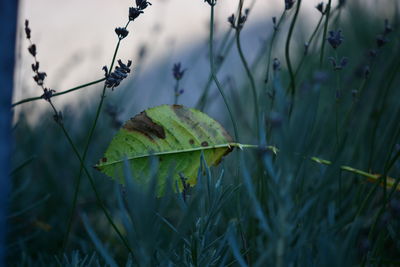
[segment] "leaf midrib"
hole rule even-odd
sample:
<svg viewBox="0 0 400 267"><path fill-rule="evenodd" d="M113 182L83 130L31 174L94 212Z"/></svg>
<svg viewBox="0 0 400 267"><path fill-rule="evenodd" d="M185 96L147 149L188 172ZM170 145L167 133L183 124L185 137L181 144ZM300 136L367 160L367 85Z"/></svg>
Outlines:
<svg viewBox="0 0 400 267"><path fill-rule="evenodd" d="M163 151L139 155L131 157L127 157L123 159L115 161L106 162L106 163L97 164L96 167L103 167L121 163L126 160L130 161L131 160L153 156L169 155L173 154L186 153L191 152L200 151L218 148L225 148L240 147L240 144L234 143L224 143L226 144L221 144L210 146L203 146L185 149L177 150Z"/></svg>

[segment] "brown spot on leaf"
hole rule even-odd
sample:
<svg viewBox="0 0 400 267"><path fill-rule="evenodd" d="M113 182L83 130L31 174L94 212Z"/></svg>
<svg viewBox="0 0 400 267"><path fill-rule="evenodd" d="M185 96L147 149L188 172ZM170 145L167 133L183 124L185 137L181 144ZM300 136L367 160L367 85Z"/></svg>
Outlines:
<svg viewBox="0 0 400 267"><path fill-rule="evenodd" d="M231 152L233 151L233 147L228 147L222 156L220 158L219 157L217 161L215 161L214 165L216 166L220 164L224 156L225 156Z"/></svg>
<svg viewBox="0 0 400 267"><path fill-rule="evenodd" d="M194 140L192 139L190 139L189 142L192 146L194 144Z"/></svg>
<svg viewBox="0 0 400 267"><path fill-rule="evenodd" d="M233 151L234 147L228 147L226 151L225 152L222 157L226 156L228 154Z"/></svg>
<svg viewBox="0 0 400 267"><path fill-rule="evenodd" d="M177 105L173 105L172 107L174 112L180 120L190 126L195 132L199 134L202 132L198 129L201 128L208 134L212 137L214 138L219 135L222 134L224 138L225 138L227 142L233 142L233 139L222 126L221 124L214 120L213 119L211 123L200 122L195 119L195 115L193 113L190 109L183 106ZM204 136L200 138L206 138L208 137Z"/></svg>
<svg viewBox="0 0 400 267"><path fill-rule="evenodd" d="M208 142L207 141L203 141L201 144L201 146L206 147L208 146Z"/></svg>
<svg viewBox="0 0 400 267"><path fill-rule="evenodd" d="M164 129L161 125L154 123L150 117L148 117L145 111L144 111L127 121L123 127L125 129L129 131L136 131L141 133L150 139L154 139L153 138L154 135L158 137L159 138L165 139L166 137Z"/></svg>
<svg viewBox="0 0 400 267"><path fill-rule="evenodd" d="M107 162L107 158L104 157L100 160L104 163Z"/></svg>
<svg viewBox="0 0 400 267"><path fill-rule="evenodd" d="M225 137L228 142L234 142L234 140L224 128L222 128L222 133L224 137Z"/></svg>
<svg viewBox="0 0 400 267"><path fill-rule="evenodd" d="M172 105L173 111L174 111L178 118L189 125L193 125L194 122L193 117L191 110L183 106L179 105Z"/></svg>

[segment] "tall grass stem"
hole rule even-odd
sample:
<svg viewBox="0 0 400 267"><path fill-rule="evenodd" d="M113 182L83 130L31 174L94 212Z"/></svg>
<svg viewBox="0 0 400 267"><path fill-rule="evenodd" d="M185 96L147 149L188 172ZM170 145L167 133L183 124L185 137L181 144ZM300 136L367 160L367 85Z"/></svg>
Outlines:
<svg viewBox="0 0 400 267"><path fill-rule="evenodd" d="M322 36L321 49L320 58L320 62L319 67L322 68L324 56L324 51L326 42L326 38L328 29L330 15L331 9L331 0L329 0L327 4L326 11L323 35Z"/></svg>
<svg viewBox="0 0 400 267"><path fill-rule="evenodd" d="M285 47L285 56L288 70L290 78L290 92L291 100L289 112L289 117L294 107L294 102L296 86L295 77L290 56L290 44L294 28L297 20L298 14L300 10L302 0L298 0L297 3L295 13L293 18L291 22L287 37Z"/></svg>
<svg viewBox="0 0 400 267"><path fill-rule="evenodd" d="M211 11L210 12L210 25L209 46L209 50L210 64L211 74L214 81L222 97L229 114L233 126L236 143L237 142L239 141L238 131L235 119L234 120L233 112L230 106L226 96L220 83L216 75L215 70L215 66L213 50L214 26L214 12L215 4L210 4Z"/></svg>
<svg viewBox="0 0 400 267"><path fill-rule="evenodd" d="M89 147L98 121L103 104L106 92L106 84L104 84L101 95L99 104L98 105L94 121L90 129L87 141L84 148L82 159L80 163L79 173L77 178L76 183L73 200L70 217L69 216L68 222L67 229L64 241L64 251L68 242L70 232L72 223L73 215L75 212L81 181L82 171L83 171L86 158ZM121 39L119 39L116 46L110 66L109 70L107 75L111 73L113 68L118 50L120 45ZM91 184L94 186L93 190L95 190L95 183ZM130 22L125 26L127 27Z"/></svg>
<svg viewBox="0 0 400 267"><path fill-rule="evenodd" d="M105 81L106 78L102 78L82 85L77 86L70 89L56 93L55 93L51 96L54 97L66 94L92 85ZM37 97L33 97L24 99L12 104L12 108L18 105L25 103L43 99L42 95Z"/></svg>

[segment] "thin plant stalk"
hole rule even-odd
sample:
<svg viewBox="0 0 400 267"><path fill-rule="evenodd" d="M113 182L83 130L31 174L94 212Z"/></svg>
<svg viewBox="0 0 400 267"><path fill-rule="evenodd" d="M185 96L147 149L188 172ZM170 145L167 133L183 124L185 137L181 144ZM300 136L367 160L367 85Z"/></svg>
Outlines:
<svg viewBox="0 0 400 267"><path fill-rule="evenodd" d="M336 81L335 100L335 123L336 141L337 149L339 149L340 138L339 137L339 104L341 91L340 86L340 75L339 71L341 70L335 70L336 72ZM340 62L339 61L337 50L335 50L335 51L336 62Z"/></svg>
<svg viewBox="0 0 400 267"><path fill-rule="evenodd" d="M383 204L379 211L378 212L373 224L370 229L369 236L370 240L372 238L372 234L373 234L382 215L383 214L387 204L390 200L395 192L400 182L400 177L398 177L395 182L390 192L388 197L383 200ZM395 155L389 162L385 168L384 173L382 176L383 181L387 180L387 177L388 173L394 164L400 157L400 149Z"/></svg>
<svg viewBox="0 0 400 267"><path fill-rule="evenodd" d="M46 99L54 112L54 118L56 122L61 128L64 134L72 148L74 152L77 156L80 162L81 169L80 170L80 175L77 180L80 182L81 173L83 168L87 175L93 190L96 196L96 200L106 216L108 220L128 250L132 253L132 251L113 221L111 217L105 207L100 197L93 179L87 170L86 166L84 166L84 161L80 155L68 132L67 132L62 121L62 117L60 112L58 112L53 103L52 104L51 96ZM75 209L77 196L79 189L79 182L76 187L73 209L71 215L73 215ZM66 241L68 240L68 236L72 220L72 216L69 220L68 230L66 237ZM113 59L111 66L113 65L119 45L121 39L119 39L116 51L115 51ZM43 89L44 93L46 93L46 89L43 83L37 84ZM39 64L38 63L35 53L31 53L34 58L35 64ZM66 243L64 241L63 247L64 251ZM106 85L105 83L103 93L105 92ZM29 42L32 44L31 39L28 37ZM35 72L37 75L38 71L36 68Z"/></svg>
<svg viewBox="0 0 400 267"><path fill-rule="evenodd" d="M385 89L385 92L379 110L379 117L375 119L375 122L373 127L371 140L370 145L370 150L368 166L370 169L372 166L373 157L375 146L375 141L378 128L380 121L381 115L385 106L387 100L388 94L390 88L394 82L396 77L400 70L400 61L399 61L390 76L389 80Z"/></svg>
<svg viewBox="0 0 400 267"><path fill-rule="evenodd" d="M16 174L16 173L24 168L36 159L36 157L38 156L34 155L32 156L20 164L16 167L10 172L10 176L12 176Z"/></svg>
<svg viewBox="0 0 400 267"><path fill-rule="evenodd" d="M211 9L210 14L210 25L209 46L210 66L212 78L214 81L222 97L227 109L233 126L235 138L236 141L238 141L238 132L236 122L233 116L233 113L229 104L227 100L227 98L217 77L215 71L215 67L213 49L214 26L214 11L215 3L211 3L210 5Z"/></svg>
<svg viewBox="0 0 400 267"><path fill-rule="evenodd" d="M342 9L340 5L336 5L338 6L332 11L338 10L338 14L334 19L333 24L337 29L339 26L340 21L342 10Z"/></svg>
<svg viewBox="0 0 400 267"><path fill-rule="evenodd" d="M217 75L222 66L223 62L233 46L235 42L235 38L229 39L231 38L229 38L231 34L233 29L230 27L228 31L226 33L223 38L220 46L218 50L217 55L221 55L221 61L218 62L215 67L215 75ZM209 92L210 87L213 81L212 73L210 72L207 82L202 92L203 92L198 101L196 104L196 109L198 109L202 111L205 109L206 102ZM252 10L256 1L254 0L250 3L250 7L247 9Z"/></svg>
<svg viewBox="0 0 400 267"><path fill-rule="evenodd" d="M260 130L259 107L256 87L254 78L252 74L247 61L244 55L243 50L241 44L240 36L241 30L238 25L237 29L236 30L236 43L239 55L246 72L247 75L250 82L251 87L253 96L253 101L256 124L257 137L260 142ZM239 14L239 16L241 16L242 10L242 5L240 5ZM243 3L242 0L241 3Z"/></svg>
<svg viewBox="0 0 400 267"><path fill-rule="evenodd" d="M270 43L268 50L267 63L267 68L265 78L265 85L266 87L269 81L270 70L272 53L274 42L277 36L279 29L279 28L283 21L286 14L286 8L282 13L278 21L278 22L274 28L274 31L271 38Z"/></svg>
<svg viewBox="0 0 400 267"><path fill-rule="evenodd" d="M234 39L230 40L229 38L231 34L232 30L230 27L226 34L225 34L217 54L222 56L222 60L217 65L215 68L216 75L217 74L221 68L223 62L233 46L234 42ZM212 73L210 72L206 85L204 87L203 92L198 101L196 105L196 108L202 111L204 110L206 103L207 97L208 99L209 90L213 81Z"/></svg>
<svg viewBox="0 0 400 267"><path fill-rule="evenodd" d="M382 183L383 181L383 185L386 191L387 185L388 187L387 180L387 175L396 161L399 159L400 155L400 149L395 156L391 159L389 157L393 150L394 144L392 144L392 148L389 153L388 155L388 159L386 161L383 175L377 180L377 185L372 188L365 198L357 212L356 216L355 218L359 217L364 210L374 194L378 188L378 185ZM390 201L391 198L396 191L396 190L400 190L399 185L400 181L400 177L398 177L390 186L392 189L389 194L387 198L386 196L384 200L384 205L381 207L383 208L385 207L387 202ZM396 135L397 139L400 133L400 129ZM380 211L377 216L378 218L380 215Z"/></svg>
<svg viewBox="0 0 400 267"><path fill-rule="evenodd" d="M128 243L118 229L106 208L100 197L100 196L99 192L98 192L93 178L88 171L86 166L84 165L83 160L78 151L67 131L62 123L58 123L62 130L70 145L73 149L80 162L83 167L84 171L88 178L90 182L92 188L95 194L98 204L102 210L106 217L109 222L129 252L133 254L133 252Z"/></svg>
<svg viewBox="0 0 400 267"><path fill-rule="evenodd" d="M98 120L103 105L106 92L106 84L104 84L99 103L96 112L95 118L89 133L88 138L84 150L81 163L80 164L79 172L76 183L73 201L72 205L71 212L68 222L67 230L64 242L64 249L68 242L70 231L72 223L73 214L75 213L76 205L80 187L82 173L87 154L95 129L97 125ZM117 53L120 45L121 39L119 39L117 43L109 69L107 75L111 73L114 65ZM130 22L129 20L125 27L126 29Z"/></svg>
<svg viewBox="0 0 400 267"><path fill-rule="evenodd" d="M323 20L324 14L322 14L317 24L317 25L311 35L307 43L308 47L305 49L304 54L303 54L299 64L296 69L295 74L295 78L297 78L299 72L305 61L306 56L308 55L310 47L317 33L320 28L321 24Z"/></svg>
<svg viewBox="0 0 400 267"><path fill-rule="evenodd" d="M381 215L382 215L387 204L391 199L397 188L400 182L400 177L397 178L394 182L393 187L388 196L387 193L387 181L388 177L387 176L392 168L396 162L400 157L400 150L397 150L397 151L393 157L391 157L391 155L395 149L396 142L399 138L400 134L400 126L398 125L395 136L392 141L391 143L391 147L388 151L385 162L383 175L382 175L384 190L383 198L383 202L382 206L379 211L372 227L371 226L370 234L370 238L376 226ZM398 115L400 114L400 110L397 114Z"/></svg>
<svg viewBox="0 0 400 267"><path fill-rule="evenodd" d="M369 79L369 75L364 75L364 76L357 90L356 89L357 95L357 99L353 100L353 102L351 105L344 118L344 126L348 126L348 124L350 121L351 116L356 106L357 101L367 84L367 82ZM370 68L373 69L373 68L374 67Z"/></svg>
<svg viewBox="0 0 400 267"><path fill-rule="evenodd" d="M279 70L275 70L273 73L273 79L271 87L272 87L272 92L270 96L270 103L269 112L271 115L274 109L276 97L276 92L277 84L280 84L280 72ZM267 126L266 132L267 136L267 140L269 140L270 141L272 137L272 123L269 122Z"/></svg>
<svg viewBox="0 0 400 267"><path fill-rule="evenodd" d="M322 37L321 51L320 58L320 68L322 68L323 60L324 56L324 52L326 40L326 38L329 22L330 15L331 9L331 0L329 0L326 9L326 14L324 26L324 31Z"/></svg>
<svg viewBox="0 0 400 267"><path fill-rule="evenodd" d="M174 104L176 105L178 104L179 94L180 96L179 92L179 89L180 79L176 79L176 82L174 88Z"/></svg>
<svg viewBox="0 0 400 267"><path fill-rule="evenodd" d="M383 176L378 176L362 170L346 165L340 165L340 169L344 171L353 173L370 179L378 182ZM231 143L223 144L209 147L211 148L228 147L226 146L232 147L236 147L241 150L245 148L254 149L260 149L261 147L258 145L251 144ZM309 157L310 160L316 163L324 165L333 165L332 161L313 156L314 157ZM399 157L396 153L396 156L389 160L386 169L389 171ZM272 146L267 146L261 148L270 151L276 155L279 153L279 148ZM388 185L394 190L399 190L395 184ZM203 147L199 149L207 148L208 147Z"/></svg>
<svg viewBox="0 0 400 267"><path fill-rule="evenodd" d="M285 55L287 66L289 72L290 78L290 88L291 102L290 106L289 115L290 115L293 109L294 104L295 90L296 90L295 77L290 57L290 43L294 28L296 22L301 5L301 0L298 0L297 3L295 13L291 23L290 26L286 42L285 49Z"/></svg>
<svg viewBox="0 0 400 267"><path fill-rule="evenodd" d="M215 74L217 75L223 64L227 55L228 55L232 48L236 38L234 37L231 39L229 38L233 30L230 26L229 29L226 33L222 39L222 41L217 53L217 55L222 56L218 58L220 59L216 65L215 68ZM205 108L207 98L210 91L211 84L213 83L213 79L211 71L210 73L205 86L202 94L196 104L196 109L203 111ZM256 1L257 0L253 0L250 4L248 10L252 10Z"/></svg>
<svg viewBox="0 0 400 267"><path fill-rule="evenodd" d="M67 230L64 241L64 250L66 246L67 245L72 224L73 215L75 212L81 181L82 172L85 168L84 164L86 159L88 149L90 145L92 137L93 137L94 131L97 125L98 119L101 111L105 96L106 90L106 85L104 85L103 88L101 96L100 101L97 108L95 118L91 128L90 129L87 142L86 142L82 158L82 160L80 163L79 173L76 181L74 194L72 206L70 216L68 220ZM115 61L116 55L120 44L120 40L119 40L116 47L109 72L113 71L112 70L112 67Z"/></svg>
<svg viewBox="0 0 400 267"><path fill-rule="evenodd" d="M309 53L310 49L312 44L316 44L317 43L313 42L318 33L321 29L320 27L321 27L323 20L323 19L326 15L325 11L323 14L322 13L316 27L312 33L307 43L308 46L306 47L301 59L296 69L295 74L295 76L296 80L300 72L301 71L306 58ZM331 11L331 16L333 16L339 9L337 8ZM324 29L323 27L322 31Z"/></svg>
<svg viewBox="0 0 400 267"><path fill-rule="evenodd" d="M102 78L92 82L86 83L82 85L77 86L70 89L69 89L56 93L55 93L51 96L54 97L66 94L92 85L105 81L106 78ZM12 107L13 108L18 105L25 103L40 100L44 98L41 96L37 96L39 97L33 97L24 99L12 104L11 108Z"/></svg>

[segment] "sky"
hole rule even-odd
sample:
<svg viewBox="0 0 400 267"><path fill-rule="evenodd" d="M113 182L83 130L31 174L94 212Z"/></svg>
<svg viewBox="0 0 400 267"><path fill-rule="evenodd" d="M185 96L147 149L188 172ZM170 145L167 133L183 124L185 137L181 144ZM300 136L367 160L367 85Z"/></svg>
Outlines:
<svg viewBox="0 0 400 267"><path fill-rule="evenodd" d="M37 56L41 70L47 72L46 86L59 91L101 78L104 74L102 67L110 63L117 39L114 28L126 25L129 7L134 5L134 0L22 0L20 6L16 75L16 88L14 94L14 101L24 98L41 95L41 91L33 81L31 67L32 59L26 49L30 44L24 37L23 25L25 19L29 19L32 32L32 40L37 46ZM159 76L161 71L170 72L171 62L186 61L189 56L193 60L201 52L207 51L206 45L208 36L210 7L202 0L151 0L152 4L128 29L131 33L122 41L118 56L125 62L129 59L133 61L133 67L139 60L139 52L145 46L147 54L145 61L140 64L141 72L152 78ZM272 28L271 18L282 13L284 4L284 0L244 0L244 8L252 6L252 10L243 33L244 47L251 57L255 46L268 36ZM230 27L226 18L237 10L237 0L218 0L216 7L216 40ZM322 0L303 0L299 17L305 23L314 25L319 16L314 7ZM72 96L67 96L62 98L68 101ZM169 65L162 66L166 61ZM198 48L203 45L203 50Z"/></svg>
<svg viewBox="0 0 400 267"><path fill-rule="evenodd" d="M134 0L68 0L24 0L20 8L20 29L23 30L23 20L28 19L32 30L32 40L37 45L38 55L42 70L47 73L47 84L57 89L61 88L66 89L81 83L96 79L103 74L101 70L102 66L109 64L117 40L114 31L115 27L124 25L127 20L128 7L134 6ZM131 59L135 62L139 49L144 46L152 50L147 59L146 69L172 53L176 53L185 48L205 40L208 30L209 6L201 0L152 0L152 6L129 27L130 33L122 44L119 54L120 58ZM24 38L24 32L20 31L19 53L19 66L17 76L17 90L14 99L24 95L33 95L37 94L34 82L26 78L31 77L30 68L31 59L26 51L28 43ZM230 0L220 0L216 9L217 31L230 14L236 11L237 5L236 1ZM254 23L268 10L273 10L274 6L267 8L266 1L257 1L254 7L254 14L249 23Z"/></svg>

